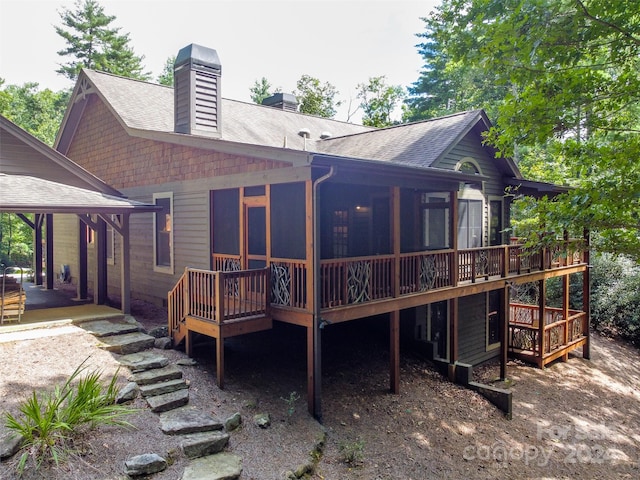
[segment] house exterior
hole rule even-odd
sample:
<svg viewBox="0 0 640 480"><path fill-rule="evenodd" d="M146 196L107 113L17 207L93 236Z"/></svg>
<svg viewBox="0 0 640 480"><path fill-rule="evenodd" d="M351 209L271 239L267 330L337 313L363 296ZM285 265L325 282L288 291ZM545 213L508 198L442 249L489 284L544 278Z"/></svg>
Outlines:
<svg viewBox="0 0 640 480"><path fill-rule="evenodd" d="M299 325L307 330L309 411L319 416L321 332L332 324L384 314L390 316L390 390L399 391L399 327L431 347L434 356L451 365L476 364L500 356L504 368L508 354L518 355L541 366L581 345L588 358L588 255L582 246L567 238L561 251L530 251L504 233L509 224L510 196L505 195L506 187L518 187L520 193L538 196L559 193L558 187L524 180L512 159L497 157L481 138L491 124L483 111L469 111L423 122L378 129L300 114L292 95L276 94L260 106L221 98L222 68L216 51L193 44L179 51L175 65L175 89L93 71L81 72L56 143L56 149L131 199L156 204L163 211L131 218L131 296L168 306L173 343L185 342L188 354L193 332L217 338L218 383L222 386L224 371L224 338L269 328L274 320ZM73 266L80 234L67 217L55 216L56 262ZM509 301L512 285L536 282L540 291L538 304L520 306ZM585 303L580 311L568 309L568 278L577 272L584 274ZM562 308L550 309L545 300L546 279L560 277L567 292ZM110 290L117 291L119 243L111 240Z"/></svg>
<svg viewBox="0 0 640 480"><path fill-rule="evenodd" d="M54 289L54 272L59 271L54 264L53 214L63 215L76 233L76 238L87 238L77 234L79 230L86 234L89 229L99 238L105 236L108 224L112 236L118 236L124 252L129 252L129 219L131 214L157 212L158 206L127 200L122 194L4 117L0 115L0 213L15 214L33 230L34 252L34 281L38 285L45 283L46 289ZM77 286L79 298L87 298L88 284L88 252L84 243L75 242L72 249L75 253L74 282ZM118 261L118 278L122 310L128 314L130 306L130 272L128 255L121 255ZM107 294L107 279L106 262L93 262L94 275L93 284L94 302L105 303ZM107 242L101 241L100 248L105 247ZM46 262L46 273L42 268Z"/></svg>

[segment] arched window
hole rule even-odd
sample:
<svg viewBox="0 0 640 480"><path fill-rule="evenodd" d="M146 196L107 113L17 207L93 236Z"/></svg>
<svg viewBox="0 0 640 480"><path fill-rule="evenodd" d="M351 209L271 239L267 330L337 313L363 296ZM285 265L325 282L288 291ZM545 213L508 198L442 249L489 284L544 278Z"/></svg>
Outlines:
<svg viewBox="0 0 640 480"><path fill-rule="evenodd" d="M458 204L458 248L462 249L482 247L483 243L483 210L484 198L482 192L482 183L478 185L466 185L464 189L460 193ZM476 161L469 157L465 157L456 166L456 170L468 174L473 174L480 175L481 171Z"/></svg>

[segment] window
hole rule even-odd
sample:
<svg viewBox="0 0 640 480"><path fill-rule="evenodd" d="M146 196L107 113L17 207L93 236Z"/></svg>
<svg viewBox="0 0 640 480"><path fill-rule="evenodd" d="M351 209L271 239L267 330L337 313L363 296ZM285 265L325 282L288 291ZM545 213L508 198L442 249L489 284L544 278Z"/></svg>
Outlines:
<svg viewBox="0 0 640 480"><path fill-rule="evenodd" d="M459 194L458 208L458 249L464 249L481 247L484 245L483 226L484 197L482 183L477 184L466 184ZM482 174L477 162L470 157L466 157L460 161L455 170L469 174Z"/></svg>
<svg viewBox="0 0 640 480"><path fill-rule="evenodd" d="M173 197L172 193L158 193L153 196L155 204L163 208L154 214L154 271L156 271L173 274Z"/></svg>
<svg viewBox="0 0 640 480"><path fill-rule="evenodd" d="M503 217L502 200L490 200L489 205L490 210L489 225L489 245L501 245L504 243L502 234L503 228L503 223L502 219Z"/></svg>
<svg viewBox="0 0 640 480"><path fill-rule="evenodd" d="M423 227L422 230L422 249L444 249L450 247L449 232L449 203L447 198L429 196L425 193L421 197L422 220Z"/></svg>
<svg viewBox="0 0 640 480"><path fill-rule="evenodd" d="M348 235L349 219L348 210L336 210L333 212L332 225L332 234L333 258L343 258L348 256Z"/></svg>
<svg viewBox="0 0 640 480"><path fill-rule="evenodd" d="M482 200L472 200L460 199L459 204L458 229L458 249L476 248L482 246Z"/></svg>

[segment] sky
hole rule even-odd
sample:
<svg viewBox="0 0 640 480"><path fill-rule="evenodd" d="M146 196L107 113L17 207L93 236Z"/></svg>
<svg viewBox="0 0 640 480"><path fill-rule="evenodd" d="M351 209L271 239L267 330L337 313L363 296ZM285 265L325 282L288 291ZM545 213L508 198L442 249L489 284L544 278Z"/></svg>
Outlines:
<svg viewBox="0 0 640 480"><path fill-rule="evenodd" d="M301 0L273 1L267 0L205 1L99 0L106 14L117 17L111 24L130 36L130 44L137 55L144 55L143 64L155 79L161 72L167 59L183 47L193 43L216 49L222 65L222 96L230 99L250 101L250 89L255 80L266 77L272 86L291 93L301 75L307 74L335 85L343 102L335 119L347 120L350 100L352 111L357 106L356 85L367 82L370 77L385 75L389 84L407 86L416 81L423 63L415 45L420 42L416 34L425 30L421 18L428 16L439 0L406 1L400 0ZM59 12L64 8L75 10L73 1L41 0L0 0L0 75L6 85L37 81L40 89L59 90L73 86L72 82L55 71L65 59L56 53L67 45L55 32L54 25L62 25Z"/></svg>

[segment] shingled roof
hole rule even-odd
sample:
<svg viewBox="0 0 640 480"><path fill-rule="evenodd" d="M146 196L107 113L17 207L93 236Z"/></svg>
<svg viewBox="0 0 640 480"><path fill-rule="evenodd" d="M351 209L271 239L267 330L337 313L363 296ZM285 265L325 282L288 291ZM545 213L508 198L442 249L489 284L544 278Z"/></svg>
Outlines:
<svg viewBox="0 0 640 480"><path fill-rule="evenodd" d="M299 150L309 150L314 141L324 132L328 132L333 136L341 136L368 131L373 128L354 124L233 100L222 98L222 133L221 138L212 140L212 146L218 141ZM174 88L164 86L90 70L83 70L74 92L75 96L97 93L129 133L134 136L143 132L151 132L167 135L161 140L169 142L175 141L174 135ZM297 133L304 129L309 129L311 137L306 141ZM61 150L66 149L64 135L57 140L59 145L62 141ZM89 81L89 85L82 82L85 78ZM68 114L65 123L73 116ZM61 132L65 131L64 124Z"/></svg>
<svg viewBox="0 0 640 480"><path fill-rule="evenodd" d="M313 154L421 169L437 168L437 163L466 135L474 129L478 135L492 126L483 110L468 111L425 121L379 129L235 100L221 99L221 135L215 138L178 133L174 130L174 88L90 70L82 70L56 144L58 151L66 152L75 131L73 123L80 121L84 97L96 93L131 136L140 136L170 143L197 142L197 147L210 149L264 147L282 152ZM518 169L510 159L499 159L503 173L508 177L521 178ZM310 133L306 140L298 133L305 129ZM492 156L494 151L486 147Z"/></svg>
<svg viewBox="0 0 640 480"><path fill-rule="evenodd" d="M491 126L482 110L475 110L410 124L404 124L382 129L336 138L328 139L318 144L319 149L324 153L348 157L363 158L419 167L431 167L458 141L480 122L485 130Z"/></svg>

